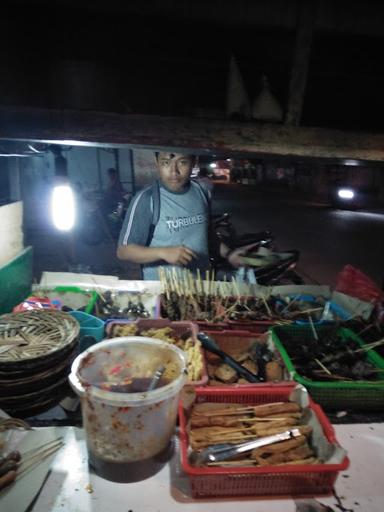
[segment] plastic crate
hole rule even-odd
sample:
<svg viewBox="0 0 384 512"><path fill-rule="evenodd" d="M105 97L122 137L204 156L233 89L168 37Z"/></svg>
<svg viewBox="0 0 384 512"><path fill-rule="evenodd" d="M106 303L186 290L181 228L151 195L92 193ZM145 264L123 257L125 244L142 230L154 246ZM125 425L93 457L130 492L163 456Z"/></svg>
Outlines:
<svg viewBox="0 0 384 512"><path fill-rule="evenodd" d="M349 460L346 456L340 464L291 465L262 467L196 467L191 465L188 460L188 445L187 416L181 403L179 407L181 461L183 470L189 476L191 488L193 498L241 496L322 495L331 494L335 482L339 472L347 469L349 465ZM262 387L244 388L196 388L196 402L240 403L238 404L256 405L280 401L287 401L294 386L286 386L271 385ZM320 423L327 440L332 443L336 443L334 429L320 407L310 400L310 406Z"/></svg>
<svg viewBox="0 0 384 512"><path fill-rule="evenodd" d="M329 310L329 312L333 314L335 318L332 320L322 319L318 320L312 319L314 325L320 325L333 323L339 321L345 321L351 318L351 315L339 305L329 299L326 303ZM311 295L292 295L288 296L293 300L302 301L315 304L317 300L315 296ZM309 325L309 319L303 320L295 320L293 324L300 325ZM326 307L324 304L324 309Z"/></svg>
<svg viewBox="0 0 384 512"><path fill-rule="evenodd" d="M35 295L39 294L39 293L51 299L58 299L63 303L61 304L71 307L74 311L84 307L84 313L92 314L98 295L97 291L93 290L88 291L76 286L57 286L51 289L44 288L40 285L32 288Z"/></svg>
<svg viewBox="0 0 384 512"><path fill-rule="evenodd" d="M328 409L382 410L384 403L384 359L372 350L367 351L366 356L368 360L379 369L383 369L383 373L378 372L378 378L382 382L368 381L340 381L334 382L314 381L304 377L298 373L287 351L284 346L284 342L279 337L279 333L287 332L291 338L301 344L305 344L307 338L313 338L313 334L311 328L307 326L280 326L272 328L272 339L284 362L293 379L306 387L314 400ZM358 336L348 329L339 327L338 332L345 340L352 338L358 346L363 347L365 344ZM333 332L335 327L319 326L315 328L319 334L324 331Z"/></svg>
<svg viewBox="0 0 384 512"><path fill-rule="evenodd" d="M140 332L142 331L146 331L153 328L156 329L160 329L166 327L171 327L177 336L182 336L189 331L192 333L193 340L197 343L197 335L198 331L197 327L194 323L186 321L172 322L167 319L140 319L135 321L123 320L112 320L107 322L105 328L107 337L114 337L113 331L115 327L120 325L135 324ZM203 351L201 348L202 368L202 374L199 381L188 381L188 384L195 386L203 386L207 384L208 378Z"/></svg>
<svg viewBox="0 0 384 512"><path fill-rule="evenodd" d="M69 314L79 322L80 326L80 335L87 335L94 336L100 342L104 335L104 321L97 317L89 314L82 311L70 311Z"/></svg>
<svg viewBox="0 0 384 512"><path fill-rule="evenodd" d="M248 331L234 330L212 331L206 330L205 332L214 339L220 349L230 354L239 349L244 349L244 351L248 350L254 343L261 343L268 344L267 334L259 334ZM217 356L205 350L204 351L205 361L206 365L215 360L220 360L219 356ZM222 384L226 385L238 387L266 385L265 381L264 383L254 383L240 384L236 383L232 384ZM209 382L209 374L208 376L208 384ZM286 381L281 381L285 383Z"/></svg>

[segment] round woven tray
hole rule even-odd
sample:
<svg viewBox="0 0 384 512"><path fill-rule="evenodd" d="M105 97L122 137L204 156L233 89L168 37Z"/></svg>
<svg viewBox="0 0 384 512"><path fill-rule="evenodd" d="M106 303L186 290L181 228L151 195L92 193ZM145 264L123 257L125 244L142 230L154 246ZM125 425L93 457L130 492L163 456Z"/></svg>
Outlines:
<svg viewBox="0 0 384 512"><path fill-rule="evenodd" d="M79 323L68 313L54 310L33 310L4 315L0 316L0 368L4 369L9 368L33 366L53 360L60 354L69 351L77 340L80 329Z"/></svg>

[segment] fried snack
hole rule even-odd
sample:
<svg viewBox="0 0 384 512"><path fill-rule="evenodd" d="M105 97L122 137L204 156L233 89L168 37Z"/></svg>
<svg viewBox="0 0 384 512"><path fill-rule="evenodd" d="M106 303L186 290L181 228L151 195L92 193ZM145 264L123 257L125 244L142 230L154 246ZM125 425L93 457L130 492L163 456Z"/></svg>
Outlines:
<svg viewBox="0 0 384 512"><path fill-rule="evenodd" d="M254 412L255 416L261 417L268 416L274 414L278 414L283 415L286 413L297 412L301 412L301 409L299 405L293 402L283 402L279 403L273 403L254 407Z"/></svg>
<svg viewBox="0 0 384 512"><path fill-rule="evenodd" d="M253 458L271 455L277 453L283 453L299 447L306 443L306 437L302 435L296 438L291 439L254 449L251 453L251 457Z"/></svg>
<svg viewBox="0 0 384 512"><path fill-rule="evenodd" d="M196 415L200 414L204 415L206 414L210 415L213 412L221 411L224 406L226 411L235 411L239 409L239 404L224 404L226 405L221 404L206 402L201 403L195 403L193 406L192 414L196 414Z"/></svg>
<svg viewBox="0 0 384 512"><path fill-rule="evenodd" d="M192 415L190 422L191 428L200 428L210 426L236 427L243 428L243 422L235 417L223 417L217 416L209 417L211 416Z"/></svg>
<svg viewBox="0 0 384 512"><path fill-rule="evenodd" d="M194 342L190 337L185 343L184 349L187 354L187 366L188 376L190 381L198 381L201 377L203 369L203 363L201 351L201 343L198 341Z"/></svg>
<svg viewBox="0 0 384 512"><path fill-rule="evenodd" d="M294 402L279 402L256 406L249 406L242 404L227 404L209 403L195 404L190 417L190 428L189 441L192 449L198 451L208 447L223 443L236 444L285 432L294 428L298 429L301 435L297 437L258 448L249 453L243 461L225 461L214 466L247 465L263 466L302 463L301 464L319 463L310 444L310 435L313 428L309 425L301 425L302 409Z"/></svg>
<svg viewBox="0 0 384 512"><path fill-rule="evenodd" d="M119 325L114 326L113 330L112 331L112 335L116 337L131 336L137 335L138 331L136 324L131 323L133 324Z"/></svg>
<svg viewBox="0 0 384 512"><path fill-rule="evenodd" d="M252 373L256 375L258 373L258 369L257 365L254 361L247 359L242 365Z"/></svg>
<svg viewBox="0 0 384 512"><path fill-rule="evenodd" d="M280 364L276 361L270 361L266 363L265 367L265 371L266 381L282 381L283 379L283 370Z"/></svg>
<svg viewBox="0 0 384 512"><path fill-rule="evenodd" d="M186 352L187 356L187 371L189 381L198 381L201 379L203 370L203 360L201 350L201 345L199 341L194 341L191 337L184 341L181 337L177 336L172 328L168 326L161 328L152 328L145 331L140 331L136 324L132 323L131 324L121 325L116 325L112 332L113 336L130 336L137 335L155 338L178 347Z"/></svg>
<svg viewBox="0 0 384 512"><path fill-rule="evenodd" d="M298 425L298 421L293 418L285 418L281 420L277 420L269 422L257 422L252 425L252 431L259 436L264 436L271 435L275 433L279 433L279 429L283 429L282 431L289 429L287 428L292 428ZM244 420L244 423L247 423L247 420Z"/></svg>
<svg viewBox="0 0 384 512"><path fill-rule="evenodd" d="M176 336L172 328L170 327L165 327L163 328L157 328L159 329L152 328L147 331L142 331L139 335L158 339L177 346L183 349L184 347L184 341Z"/></svg>
<svg viewBox="0 0 384 512"><path fill-rule="evenodd" d="M221 364L221 365L217 367L214 373L215 378L216 378L226 384L232 383L236 382L238 377L237 372L233 368L226 364Z"/></svg>
<svg viewBox="0 0 384 512"><path fill-rule="evenodd" d="M261 465L269 465L280 464L299 460L308 458L314 455L313 451L308 445L306 441L300 446L284 452L279 452L265 456L260 456L252 457Z"/></svg>
<svg viewBox="0 0 384 512"><path fill-rule="evenodd" d="M227 350L227 353L237 362L241 364L248 360L250 357L249 352L247 351L233 351Z"/></svg>
<svg viewBox="0 0 384 512"><path fill-rule="evenodd" d="M309 457L311 458L293 460L291 461L280 464L278 465L285 465L283 464L290 465L300 465L317 464L321 464L324 462L319 459L315 457Z"/></svg>

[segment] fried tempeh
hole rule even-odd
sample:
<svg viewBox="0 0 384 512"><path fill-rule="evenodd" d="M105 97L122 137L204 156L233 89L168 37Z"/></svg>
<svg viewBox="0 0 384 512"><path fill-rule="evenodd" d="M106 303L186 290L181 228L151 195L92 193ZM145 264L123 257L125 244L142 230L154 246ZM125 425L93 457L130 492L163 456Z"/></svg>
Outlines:
<svg viewBox="0 0 384 512"><path fill-rule="evenodd" d="M293 418L284 419L267 422L257 422L252 425L253 431L258 435L265 435L262 433L268 432L276 429L283 428L283 431L298 425L298 421ZM245 424L247 420L244 420Z"/></svg>
<svg viewBox="0 0 384 512"><path fill-rule="evenodd" d="M265 428L261 428L261 427L257 429L257 436L259 437L263 437L282 433L292 428L298 428L301 434L308 436L312 431L312 427L311 427L307 425L298 425L294 426L291 426L287 427L283 426L277 427L272 426Z"/></svg>
<svg viewBox="0 0 384 512"><path fill-rule="evenodd" d="M299 405L293 402L284 402L286 403L264 404L266 405L255 406L253 411L256 416L269 416L275 414L295 413L300 413L301 409Z"/></svg>
<svg viewBox="0 0 384 512"><path fill-rule="evenodd" d="M190 424L192 428L200 428L210 426L235 427L242 428L244 425L242 419L238 419L235 417L225 417L215 416L213 417L196 415L192 415Z"/></svg>
<svg viewBox="0 0 384 512"><path fill-rule="evenodd" d="M251 457L261 456L269 454L279 453L283 453L290 450L294 449L306 443L306 437L303 435L296 438L291 439L254 449L251 453Z"/></svg>
<svg viewBox="0 0 384 512"><path fill-rule="evenodd" d="M314 455L313 450L309 447L307 443L306 443L301 446L285 452L281 453L276 453L269 456L266 459L271 465L289 462L293 462L299 460L306 459Z"/></svg>

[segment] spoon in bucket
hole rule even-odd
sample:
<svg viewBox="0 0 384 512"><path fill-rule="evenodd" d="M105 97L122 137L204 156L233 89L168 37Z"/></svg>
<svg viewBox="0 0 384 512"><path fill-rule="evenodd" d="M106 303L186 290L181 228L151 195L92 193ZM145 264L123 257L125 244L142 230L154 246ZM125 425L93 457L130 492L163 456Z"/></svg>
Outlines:
<svg viewBox="0 0 384 512"><path fill-rule="evenodd" d="M151 391L155 389L157 386L166 368L164 365L161 365L156 371L147 389L147 391Z"/></svg>

